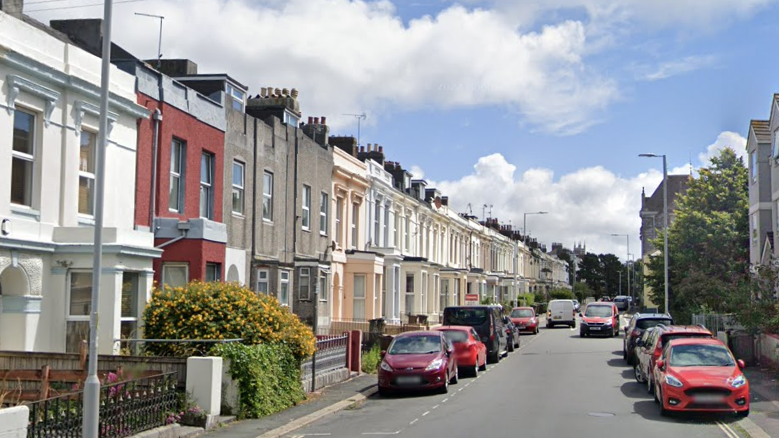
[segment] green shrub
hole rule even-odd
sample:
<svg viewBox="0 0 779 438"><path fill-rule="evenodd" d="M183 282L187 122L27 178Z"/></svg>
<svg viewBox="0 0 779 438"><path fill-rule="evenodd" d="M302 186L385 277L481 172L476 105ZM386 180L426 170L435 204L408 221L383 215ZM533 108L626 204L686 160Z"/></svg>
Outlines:
<svg viewBox="0 0 779 438"><path fill-rule="evenodd" d="M549 296L550 300L559 299L575 299L574 295L572 291L567 289L556 289L549 292Z"/></svg>
<svg viewBox="0 0 779 438"><path fill-rule="evenodd" d="M265 416L281 411L302 401L305 397L301 383L300 361L296 358L289 346L282 344L270 344L246 345L234 344L220 344L211 350L211 354L219 356L229 361L229 371L232 378L238 381L240 393L240 406L238 414L238 418L257 418Z"/></svg>
<svg viewBox="0 0 779 438"><path fill-rule="evenodd" d="M245 344L280 343L288 345L296 358L300 360L313 354L315 341L312 331L285 307L280 305L276 298L262 294L257 294L235 283L193 281L184 287L172 288L166 285L161 289L155 287L150 300L144 311L144 336L149 339L219 339L242 338ZM160 355L205 355L212 344L180 343L150 343L145 347L148 353Z"/></svg>
<svg viewBox="0 0 779 438"><path fill-rule="evenodd" d="M380 351L380 347L377 343L369 351L362 353L362 363L361 368L363 373L376 374L378 371L378 367L381 360Z"/></svg>
<svg viewBox="0 0 779 438"><path fill-rule="evenodd" d="M529 293L525 293L527 294L519 294L517 306L532 306L535 302L535 294ZM523 304L523 300L525 300L524 302Z"/></svg>

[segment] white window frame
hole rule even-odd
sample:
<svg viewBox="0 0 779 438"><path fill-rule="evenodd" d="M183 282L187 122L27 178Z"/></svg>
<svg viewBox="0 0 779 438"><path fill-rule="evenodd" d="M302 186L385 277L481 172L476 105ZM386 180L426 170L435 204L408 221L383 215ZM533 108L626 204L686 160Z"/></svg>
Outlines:
<svg viewBox="0 0 779 438"><path fill-rule="evenodd" d="M285 306L289 306L290 275L290 271L286 270L279 270L279 290L278 299L281 305Z"/></svg>
<svg viewBox="0 0 779 438"><path fill-rule="evenodd" d="M354 279L352 310L352 315L354 320L366 319L366 306L367 284L367 276L364 274L354 274ZM362 315L358 315L356 311L358 301L362 301ZM358 285L358 278L360 278L362 282L362 288L360 292Z"/></svg>
<svg viewBox="0 0 779 438"><path fill-rule="evenodd" d="M232 108L237 111L244 111L245 101L245 93L236 87L229 83L226 83L225 90L226 94L231 98L233 102Z"/></svg>
<svg viewBox="0 0 779 438"><path fill-rule="evenodd" d="M299 273L298 279L299 299L302 301L311 301L311 269L308 267L301 267ZM303 292L304 287L306 291L305 296Z"/></svg>
<svg viewBox="0 0 779 438"><path fill-rule="evenodd" d="M257 281L256 290L258 293L267 294L269 293L269 285L270 271L267 269L257 269ZM263 289L263 284L264 286L264 292Z"/></svg>
<svg viewBox="0 0 779 438"><path fill-rule="evenodd" d="M122 288L121 292L122 294L121 299L123 299L124 289L124 275L126 274L135 275L136 278L135 289L129 293L133 294L132 298L133 302L131 310L132 315L126 316L121 314L121 302L120 305L120 335L122 331L121 327L122 323L131 323L135 326L133 331L137 333L133 337L137 337L138 326L140 318L140 310L139 306L140 298L139 294L140 288L141 275L139 272L129 271L125 271L121 274L123 275Z"/></svg>
<svg viewBox="0 0 779 438"><path fill-rule="evenodd" d="M79 216L94 217L95 208L96 176L94 172L90 172L87 170L82 169L81 163L79 161L79 191L81 186L81 181L84 180L91 183L90 187L90 205L88 207L89 212L82 212L80 202L77 206ZM97 163L96 163L98 143L98 134L91 131L84 130L83 129L79 138L81 143L84 136L92 136L94 140L94 146L91 152L92 156L91 157L92 164L93 169L96 169Z"/></svg>
<svg viewBox="0 0 779 438"><path fill-rule="evenodd" d="M343 229L343 211L344 201L342 197L336 197L335 216L335 239L337 244L342 248L346 245L343 244L343 238L344 234Z"/></svg>
<svg viewBox="0 0 779 438"><path fill-rule="evenodd" d="M405 278L405 290L404 294L405 298L405 311L406 315L411 315L415 314L415 274L413 273L407 272ZM409 303L411 304L409 309Z"/></svg>
<svg viewBox="0 0 779 438"><path fill-rule="evenodd" d="M750 164L751 170L750 168L751 182L756 184L758 177L758 154L757 150L750 151Z"/></svg>
<svg viewBox="0 0 779 438"><path fill-rule="evenodd" d="M320 302L327 302L329 297L329 285L328 276L324 273L320 272L319 280L319 292L318 296Z"/></svg>
<svg viewBox="0 0 779 438"><path fill-rule="evenodd" d="M319 220L320 234L324 236L328 234L327 228L328 224L329 197L327 193L321 191L320 196L320 207Z"/></svg>
<svg viewBox="0 0 779 438"><path fill-rule="evenodd" d="M352 210L351 233L351 237L350 248L356 249L358 245L358 228L359 216L360 204L356 203L352 203Z"/></svg>
<svg viewBox="0 0 779 438"><path fill-rule="evenodd" d="M311 187L303 184L302 195L302 204L301 225L303 230L310 230L310 214L311 192Z"/></svg>
<svg viewBox="0 0 779 438"><path fill-rule="evenodd" d="M173 268L184 268L185 276L185 284L189 282L189 263L173 262L163 262L162 266L162 270L161 281L163 285L168 283L165 283L166 276L166 270ZM173 287L180 287L178 286L170 286Z"/></svg>
<svg viewBox="0 0 779 438"><path fill-rule="evenodd" d="M31 154L26 153L14 150L11 145L12 165L11 173L13 179L13 164L14 160L19 160L30 164L31 168L29 177L29 181L25 181L26 186L29 182L29 187L24 187L25 196L28 200L26 203L18 204L11 201L12 205L18 205L33 208L35 201L35 183L37 167L36 163L38 132L37 126L38 120L38 115L34 112L16 108L14 111L14 126L17 113L21 113L30 116L32 119L30 137ZM13 192L13 181L10 188ZM12 144L13 142L13 132L12 134Z"/></svg>
<svg viewBox="0 0 779 438"><path fill-rule="evenodd" d="M774 159L777 160L775 163L779 162L779 130L775 130L773 134L774 141L772 154Z"/></svg>
<svg viewBox="0 0 779 438"><path fill-rule="evenodd" d="M379 201L375 201L374 206L374 238L373 245L377 247L382 246L380 245L381 231L381 204Z"/></svg>
<svg viewBox="0 0 779 438"><path fill-rule="evenodd" d="M89 323L91 310L91 294L92 276L93 272L90 270L77 269L79 270L69 270L67 277L67 297L65 313L66 325L64 334L65 346L67 351L68 345L69 323L73 322L74 323ZM72 302L71 304L72 296L72 278L73 274L90 274L90 300L87 304L87 310L85 315L72 315L71 312ZM78 348L76 350L72 352L78 352Z"/></svg>
<svg viewBox="0 0 779 438"><path fill-rule="evenodd" d="M263 176L263 206L262 215L263 221L269 222L273 222L273 196L274 174L268 171L264 171ZM267 208L265 207L267 202Z"/></svg>
<svg viewBox="0 0 779 438"><path fill-rule="evenodd" d="M232 213L243 216L244 212L244 204L245 174L245 164L239 161L235 160L233 161L232 176L232 198L231 207ZM240 180L236 182L236 169L239 169L240 176ZM236 193L239 201L238 209L236 209Z"/></svg>
<svg viewBox="0 0 779 438"><path fill-rule="evenodd" d="M181 139L173 138L171 142L171 159L169 197L168 207L171 212L184 213L184 199L186 164L186 143ZM178 169L174 169L173 163L174 153L178 163ZM175 197L171 196L172 190L174 183L177 189Z"/></svg>
<svg viewBox="0 0 779 438"><path fill-rule="evenodd" d="M199 208L199 213L201 218L213 220L214 216L214 177L215 155L203 150L201 153L200 187ZM206 180L204 180L204 169L206 173L205 176Z"/></svg>

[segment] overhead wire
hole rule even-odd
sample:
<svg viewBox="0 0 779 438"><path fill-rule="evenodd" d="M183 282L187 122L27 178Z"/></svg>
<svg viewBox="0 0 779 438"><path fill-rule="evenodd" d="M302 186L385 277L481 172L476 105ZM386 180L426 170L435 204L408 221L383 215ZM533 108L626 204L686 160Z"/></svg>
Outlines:
<svg viewBox="0 0 779 438"><path fill-rule="evenodd" d="M63 6L59 7L45 8L37 9L25 10L25 13L46 11L71 9L91 7L100 6L104 6L104 3L91 3L93 4L79 5ZM130 3L146 1L150 0L120 0L112 2L115 4ZM64 0L42 0L38 3L60 1L66 1ZM26 4L31 4L30 2Z"/></svg>

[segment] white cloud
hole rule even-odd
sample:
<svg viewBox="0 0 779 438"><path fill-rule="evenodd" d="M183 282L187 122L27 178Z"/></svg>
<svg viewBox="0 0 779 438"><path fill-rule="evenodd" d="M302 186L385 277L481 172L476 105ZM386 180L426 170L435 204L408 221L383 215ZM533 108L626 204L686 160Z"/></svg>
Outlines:
<svg viewBox="0 0 779 438"><path fill-rule="evenodd" d="M649 81L655 81L660 80L712 66L716 60L716 57L710 56L689 56L682 59L663 62L656 66L648 72L642 74L640 78Z"/></svg>
<svg viewBox="0 0 779 438"><path fill-rule="evenodd" d="M707 166L711 164L711 158L719 155L720 151L727 147L729 147L735 151L736 155L746 161L746 149L745 149L747 140L739 134L731 131L723 131L717 138L715 142L707 146L706 151L699 154L698 158L702 166Z"/></svg>
<svg viewBox="0 0 779 438"><path fill-rule="evenodd" d="M342 114L365 111L379 116L396 108L463 108L487 105L504 105L534 128L559 134L574 134L597 122L601 111L620 97L615 81L593 71L586 62L588 39L584 24L574 20L559 20L534 31L517 31L517 23L505 19L500 11L452 5L434 16L425 16L403 23L390 1L334 0L197 0L158 0L153 3L117 4L114 12L113 41L138 56L149 59L157 57L158 21L137 16L133 12L152 12L164 16L162 50L164 58L189 58L199 64L201 73L226 72L258 93L261 86L299 88L302 108L307 115L326 115L335 128L354 125L354 118ZM32 12L40 20L102 15L100 7ZM27 10L44 9L44 5L33 5Z"/></svg>

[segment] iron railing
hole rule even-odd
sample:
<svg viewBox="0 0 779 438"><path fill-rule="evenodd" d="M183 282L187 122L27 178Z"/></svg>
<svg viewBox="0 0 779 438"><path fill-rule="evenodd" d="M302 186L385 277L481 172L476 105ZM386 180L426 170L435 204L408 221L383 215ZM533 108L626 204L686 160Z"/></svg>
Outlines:
<svg viewBox="0 0 779 438"><path fill-rule="evenodd" d="M733 314L692 314L692 321L693 325L703 325L715 335L719 332L731 329L737 329L742 328Z"/></svg>
<svg viewBox="0 0 779 438"><path fill-rule="evenodd" d="M114 438L127 437L169 423L169 415L177 409L176 373L172 372L143 378L107 384L100 387L99 437L104 438ZM82 434L83 403L84 393L81 391L35 402L29 405L30 413L27 438L80 438Z"/></svg>
<svg viewBox="0 0 779 438"><path fill-rule="evenodd" d="M312 375L312 373L320 374L346 367L348 344L349 335L337 335L324 337L316 341L316 353L313 357L303 362L301 372L304 377Z"/></svg>

